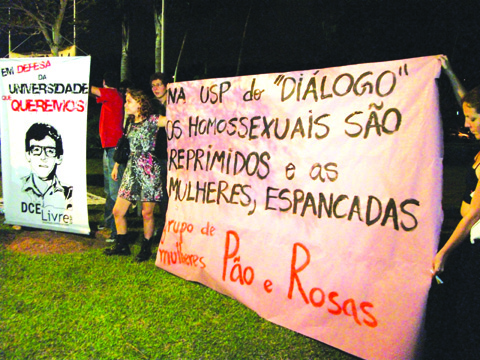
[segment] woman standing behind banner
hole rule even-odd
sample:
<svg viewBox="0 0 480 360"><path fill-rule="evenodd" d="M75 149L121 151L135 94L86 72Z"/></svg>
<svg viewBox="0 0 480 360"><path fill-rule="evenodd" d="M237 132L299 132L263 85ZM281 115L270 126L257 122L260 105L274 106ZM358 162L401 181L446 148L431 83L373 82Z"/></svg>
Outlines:
<svg viewBox="0 0 480 360"><path fill-rule="evenodd" d="M166 214L168 206L167 181L167 167L168 155L167 151L168 143L165 129L162 126L157 133L156 142L156 155L160 162L162 169L162 178L164 195L160 207L159 225L157 225L156 236L156 241L160 241L165 223L166 219ZM154 109L154 113L165 116L166 115L167 95L167 87L170 82L170 77L164 73L156 72L150 76L150 83L154 98L150 100Z"/></svg>
<svg viewBox="0 0 480 360"><path fill-rule="evenodd" d="M127 227L126 215L129 208L132 204L138 201L142 201L142 214L144 226L144 238L141 245L141 249L135 260L139 262L148 260L152 256L151 248L154 229L154 218L153 214L156 203L161 201L163 195L160 164L155 154L155 147L156 135L159 127L164 127L166 120L165 116L152 115L152 107L146 95L141 90L129 90L126 95L125 111L129 118L131 125L128 135L131 153L123 177L113 211L118 236L113 248L104 250L106 255L130 255ZM116 163L112 173L112 178L116 181L118 165Z"/></svg>
<svg viewBox="0 0 480 360"><path fill-rule="evenodd" d="M470 242L473 233L472 228L480 218L480 152L475 157L472 165L468 170L466 177L466 189L460 211L462 218L449 238L433 259L432 266L432 271L435 275L440 275L445 269L445 273L441 275L444 283L437 285L435 281L430 292L427 308L427 339L426 354L428 359L480 359L480 239ZM465 119L465 125L476 138L480 141L480 86L467 93L454 73L446 57L439 56L442 66L452 85L457 101L461 103ZM449 257L455 249L454 256ZM441 283L437 276L436 280Z"/></svg>

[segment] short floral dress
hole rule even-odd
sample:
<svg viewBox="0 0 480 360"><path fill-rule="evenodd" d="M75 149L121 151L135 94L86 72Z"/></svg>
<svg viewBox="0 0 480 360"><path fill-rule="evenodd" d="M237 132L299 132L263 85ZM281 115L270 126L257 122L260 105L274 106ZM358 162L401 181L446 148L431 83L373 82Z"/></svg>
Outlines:
<svg viewBox="0 0 480 360"><path fill-rule="evenodd" d="M131 153L124 173L118 195L119 196L131 202L139 201L146 202L160 202L163 196L161 174L161 167L159 161L155 155L155 146L158 118L157 114L152 116L140 123L131 123L128 135Z"/></svg>

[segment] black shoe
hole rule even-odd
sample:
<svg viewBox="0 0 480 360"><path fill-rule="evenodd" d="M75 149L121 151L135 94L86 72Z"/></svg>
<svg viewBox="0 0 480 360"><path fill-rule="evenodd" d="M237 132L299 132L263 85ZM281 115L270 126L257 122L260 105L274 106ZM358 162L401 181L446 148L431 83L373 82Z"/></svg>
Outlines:
<svg viewBox="0 0 480 360"><path fill-rule="evenodd" d="M130 248L129 248L127 235L126 234L124 235L117 235L115 239L115 243L113 247L104 250L104 254L108 256L115 255L120 255L127 256L131 254Z"/></svg>
<svg viewBox="0 0 480 360"><path fill-rule="evenodd" d="M131 234L130 233L127 237L127 244L128 244L132 245L136 243L137 238L138 237Z"/></svg>
<svg viewBox="0 0 480 360"><path fill-rule="evenodd" d="M152 239L143 239L140 252L138 254L135 259L137 262L141 262L146 261L150 258L152 254L151 247L152 243Z"/></svg>

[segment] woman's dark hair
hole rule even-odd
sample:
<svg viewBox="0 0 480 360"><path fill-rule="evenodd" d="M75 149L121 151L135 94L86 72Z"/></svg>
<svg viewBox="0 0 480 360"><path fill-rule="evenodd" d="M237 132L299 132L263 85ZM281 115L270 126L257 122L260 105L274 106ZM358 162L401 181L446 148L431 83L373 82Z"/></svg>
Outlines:
<svg viewBox="0 0 480 360"><path fill-rule="evenodd" d="M133 89L131 89L126 92L136 101L136 102L140 104L140 116L143 118L147 118L151 115L153 114L153 108L147 95L141 90Z"/></svg>

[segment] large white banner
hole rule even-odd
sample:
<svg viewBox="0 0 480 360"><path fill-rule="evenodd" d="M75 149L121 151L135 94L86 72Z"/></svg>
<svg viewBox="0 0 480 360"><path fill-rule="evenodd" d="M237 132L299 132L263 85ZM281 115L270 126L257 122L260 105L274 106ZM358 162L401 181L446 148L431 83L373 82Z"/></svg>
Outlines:
<svg viewBox="0 0 480 360"><path fill-rule="evenodd" d="M46 58L20 58L0 60L0 100L2 155L2 182L6 223L25 226L85 234L89 234L86 188L86 132L89 85L90 57L50 57Z"/></svg>
<svg viewBox="0 0 480 360"><path fill-rule="evenodd" d="M413 359L417 354L427 293L431 282L431 261L437 247L443 215L441 207L442 189L442 140L436 80L440 73L440 63L434 56L396 61L285 73L175 83L169 89L168 119L169 153L169 205L165 229L157 254L156 265L185 279L200 282L245 304L266 319L365 359Z"/></svg>

